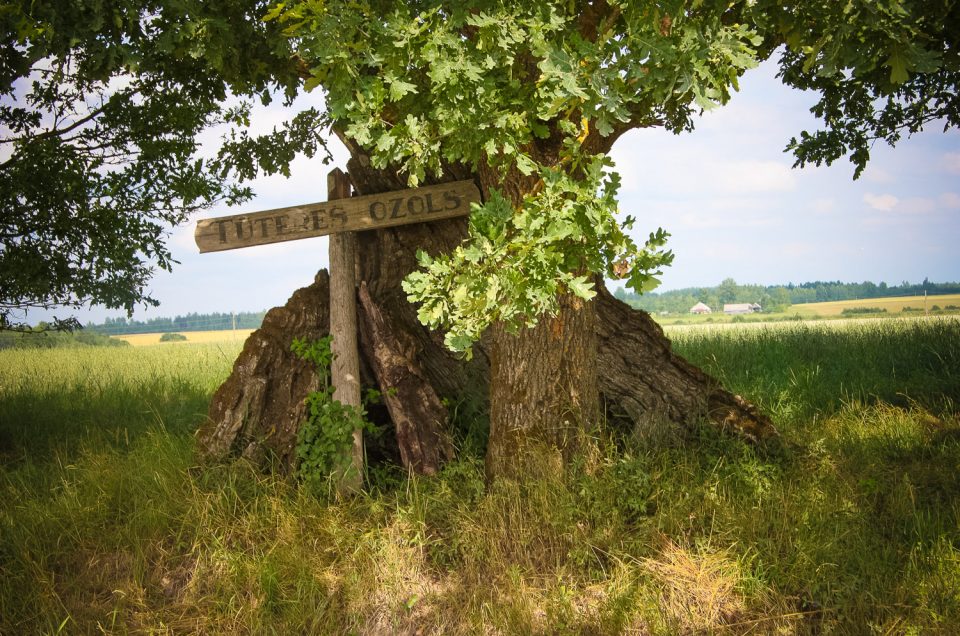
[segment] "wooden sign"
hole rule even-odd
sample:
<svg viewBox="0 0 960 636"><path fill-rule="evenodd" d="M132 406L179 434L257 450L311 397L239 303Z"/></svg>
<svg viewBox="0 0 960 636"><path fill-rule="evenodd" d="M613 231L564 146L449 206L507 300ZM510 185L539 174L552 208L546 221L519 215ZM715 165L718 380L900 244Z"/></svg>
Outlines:
<svg viewBox="0 0 960 636"><path fill-rule="evenodd" d="M228 250L258 245L320 236L349 231L360 231L413 223L426 222L466 215L470 212L470 203L480 201L480 194L473 181L466 180L451 183L289 207L251 213L200 220L195 231L195 240L201 253Z"/></svg>

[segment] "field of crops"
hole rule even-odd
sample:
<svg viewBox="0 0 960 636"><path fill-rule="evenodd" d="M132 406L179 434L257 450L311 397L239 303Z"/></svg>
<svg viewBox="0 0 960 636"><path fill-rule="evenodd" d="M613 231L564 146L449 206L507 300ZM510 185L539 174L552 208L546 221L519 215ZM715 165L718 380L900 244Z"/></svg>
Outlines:
<svg viewBox="0 0 960 636"><path fill-rule="evenodd" d="M393 466L373 466L368 493L350 501L329 501L300 490L293 479L264 474L242 463L206 464L196 457L193 436L215 387L226 377L242 342L182 343L172 346L0 351L0 634L81 633L259 634L263 633L634 634L875 634L956 633L960 610L960 320L923 319L668 329L680 353L771 414L783 436L780 444L758 449L704 426L681 438L631 438L598 428L596 446L564 476L485 485L481 454L462 442L460 457L435 478L410 478ZM476 433L485 423L458 415L457 430Z"/></svg>
<svg viewBox="0 0 960 636"><path fill-rule="evenodd" d="M241 343L255 330L251 329L239 329L237 330L202 331L191 331L177 332L185 337L186 341L161 342L162 333L137 334L113 336L115 338L129 343L134 346L165 345L181 345L187 343L226 343L237 342Z"/></svg>
<svg viewBox="0 0 960 636"><path fill-rule="evenodd" d="M902 314L905 308L921 312L928 310L933 311L944 310L948 307L960 308L960 294L931 296L925 298L921 296L865 299L792 305L787 313L792 314L798 314L805 317L826 317L842 315L844 309L863 308L876 308L886 310L886 314Z"/></svg>

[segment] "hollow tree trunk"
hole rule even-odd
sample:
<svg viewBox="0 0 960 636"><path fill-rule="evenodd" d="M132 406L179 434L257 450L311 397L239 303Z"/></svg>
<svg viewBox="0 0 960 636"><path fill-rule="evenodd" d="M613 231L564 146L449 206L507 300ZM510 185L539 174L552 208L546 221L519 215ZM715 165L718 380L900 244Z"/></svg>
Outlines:
<svg viewBox="0 0 960 636"><path fill-rule="evenodd" d="M675 354L659 326L644 312L633 309L612 297L600 284L596 300L580 307L566 298L556 319L547 318L519 339L496 328L476 348L469 364L443 347L442 335L423 328L400 286L403 278L417 267L415 255L419 248L435 255L449 251L464 239L466 226L464 218L358 233L358 280L365 282L371 303L376 306L381 333L394 333L415 380L429 385L437 397L456 400L469 393L484 401L487 395L492 399L488 468L494 474L515 469L518 455L510 445L518 439L537 440L563 454L575 452L576 429L597 412L597 396L609 420L643 435L657 434L675 435L706 419L758 442L776 436L772 423L749 403L725 390L717 381ZM213 397L207 422L198 435L201 452L215 458L241 455L263 462L270 458L283 469L293 468L296 431L303 416L302 401L311 387L311 370L288 352L292 337L320 338L328 328L326 276L321 273L313 286L296 292L286 307L270 310L261 328L250 337L230 376ZM435 444L435 448L408 448L399 453L411 470L430 473L453 453L447 439L433 431L401 431L417 421L442 428L447 417L431 400L435 412L427 418L412 418L396 430L398 444ZM367 195L407 187L395 174L374 169L354 148L348 170L356 192ZM377 343L361 342L361 375L364 386L388 391L390 379L370 356ZM444 180L470 179L470 173L451 166ZM560 426L549 426L546 422L565 422ZM412 457L432 457L425 463Z"/></svg>

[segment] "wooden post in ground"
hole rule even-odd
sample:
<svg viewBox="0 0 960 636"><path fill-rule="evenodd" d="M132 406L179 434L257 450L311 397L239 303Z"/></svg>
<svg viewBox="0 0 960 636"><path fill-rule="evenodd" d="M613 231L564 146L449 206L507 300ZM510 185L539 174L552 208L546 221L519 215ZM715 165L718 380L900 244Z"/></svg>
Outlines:
<svg viewBox="0 0 960 636"><path fill-rule="evenodd" d="M329 244L330 288L330 333L333 337L331 347L334 355L331 371L332 384L335 390L333 398L344 404L361 408L358 352L355 260L357 240L354 232L342 232L330 235ZM362 488L364 469L362 430L354 430L350 465L338 479L338 491L342 494L356 493ZM328 174L328 200L342 199L350 196L350 185L348 177L338 167Z"/></svg>

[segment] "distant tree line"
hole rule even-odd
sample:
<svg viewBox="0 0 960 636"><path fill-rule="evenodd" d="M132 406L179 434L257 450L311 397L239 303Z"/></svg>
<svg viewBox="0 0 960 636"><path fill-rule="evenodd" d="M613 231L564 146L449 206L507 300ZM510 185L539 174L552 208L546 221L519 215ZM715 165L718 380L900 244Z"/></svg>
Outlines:
<svg viewBox="0 0 960 636"><path fill-rule="evenodd" d="M765 311L778 312L787 310L791 305L818 302L923 295L960 294L960 282L933 283L926 279L921 283L915 284L905 281L898 285L889 285L885 282L875 283L868 281L857 283L846 283L839 281L818 281L803 283L799 285L790 284L777 286L743 285L728 277L715 287L695 287L640 295L620 289L615 293L616 297L638 308L653 312L686 313L696 302L703 302L716 311L721 311L724 304L735 303L759 303Z"/></svg>
<svg viewBox="0 0 960 636"><path fill-rule="evenodd" d="M70 332L50 330L46 324L42 323L35 327L33 331L0 331L0 349L21 348L30 348L80 347L103 346L111 347L118 346L129 346L127 342L120 340L112 339L106 335L85 330Z"/></svg>
<svg viewBox="0 0 960 636"><path fill-rule="evenodd" d="M120 335L144 333L162 333L184 331L214 331L235 329L255 329L260 327L266 312L214 313L189 313L183 316L179 315L173 318L163 317L152 318L144 321L128 319L124 317L108 318L101 324L88 323L85 330L108 335Z"/></svg>
<svg viewBox="0 0 960 636"><path fill-rule="evenodd" d="M759 303L766 312L786 311L792 304L858 299L921 295L925 292L930 295L960 294L960 282L933 283L926 279L921 283L913 284L905 281L898 285L888 285L884 282L844 283L840 281L820 281L775 286L743 285L728 277L715 287L694 287L657 293L651 292L641 295L620 288L615 293L616 297L636 307L652 312L686 313L696 302L703 302L716 311L721 311L724 303ZM108 335L227 330L233 328L242 329L256 329L260 327L266 311L255 312L188 314L172 318L160 317L142 321L128 319L124 317L108 318L101 324L88 323L85 330Z"/></svg>

